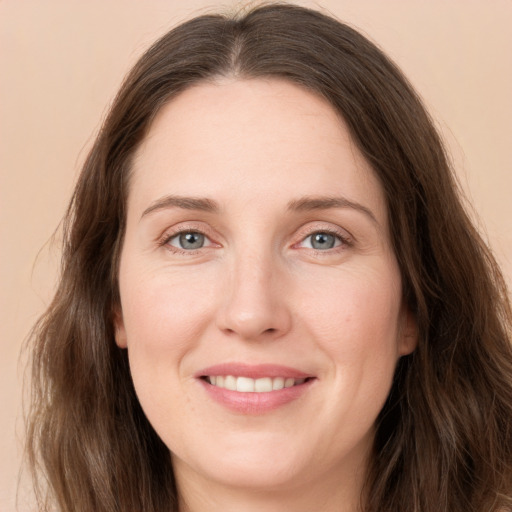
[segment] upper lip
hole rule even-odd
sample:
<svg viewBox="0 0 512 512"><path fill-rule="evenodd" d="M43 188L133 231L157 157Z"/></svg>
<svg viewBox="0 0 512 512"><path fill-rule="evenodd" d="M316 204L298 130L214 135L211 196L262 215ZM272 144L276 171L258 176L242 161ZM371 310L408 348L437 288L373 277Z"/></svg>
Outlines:
<svg viewBox="0 0 512 512"><path fill-rule="evenodd" d="M274 378L278 377L293 378L299 379L302 378L314 377L312 375L291 367L273 364L262 364L252 365L244 363L232 362L230 363L223 363L215 365L202 369L194 375L198 378L209 376L225 376L229 375L237 377L247 377L255 379L266 377Z"/></svg>

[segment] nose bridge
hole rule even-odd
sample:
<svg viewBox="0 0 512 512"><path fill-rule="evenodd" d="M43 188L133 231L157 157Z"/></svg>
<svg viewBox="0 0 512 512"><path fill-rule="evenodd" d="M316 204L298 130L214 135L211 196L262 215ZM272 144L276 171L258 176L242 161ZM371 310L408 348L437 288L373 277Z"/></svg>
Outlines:
<svg viewBox="0 0 512 512"><path fill-rule="evenodd" d="M255 339L259 337L278 337L286 332L290 326L290 312L282 289L283 271L277 255L272 252L271 247L255 247L251 244L232 255L232 260L226 278L225 297L222 311L219 316L220 328L229 333L235 333L245 339Z"/></svg>

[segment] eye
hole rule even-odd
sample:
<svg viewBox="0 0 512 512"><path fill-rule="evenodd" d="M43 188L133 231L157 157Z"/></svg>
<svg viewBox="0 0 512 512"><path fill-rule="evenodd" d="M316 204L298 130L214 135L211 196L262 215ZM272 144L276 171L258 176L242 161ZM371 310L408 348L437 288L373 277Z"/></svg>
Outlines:
<svg viewBox="0 0 512 512"><path fill-rule="evenodd" d="M199 232L193 231L185 231L176 234L169 238L166 243L171 246L183 250L188 251L200 249L207 246L211 245L210 240L203 234Z"/></svg>
<svg viewBox="0 0 512 512"><path fill-rule="evenodd" d="M317 250L328 250L337 247L341 245L343 241L339 235L332 233L324 231L321 231L310 234L299 244L303 247L310 248Z"/></svg>

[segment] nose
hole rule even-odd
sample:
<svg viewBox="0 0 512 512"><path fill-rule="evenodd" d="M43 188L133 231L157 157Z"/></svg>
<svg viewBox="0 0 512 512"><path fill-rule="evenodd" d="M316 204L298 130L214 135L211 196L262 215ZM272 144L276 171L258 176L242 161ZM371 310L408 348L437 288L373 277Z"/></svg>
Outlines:
<svg viewBox="0 0 512 512"><path fill-rule="evenodd" d="M236 335L245 340L253 340L276 339L282 336L290 330L292 318L287 298L287 292L282 271L270 255L265 257L258 257L252 256L244 257L240 255L235 263L230 266L229 273L226 277L225 286L221 287L224 297L221 301L221 306L218 312L217 325L224 333L232 336Z"/></svg>

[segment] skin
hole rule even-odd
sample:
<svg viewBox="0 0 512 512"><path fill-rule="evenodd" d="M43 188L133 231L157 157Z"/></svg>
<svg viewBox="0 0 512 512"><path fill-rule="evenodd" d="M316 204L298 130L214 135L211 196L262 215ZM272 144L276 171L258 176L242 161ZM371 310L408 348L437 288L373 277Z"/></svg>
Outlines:
<svg viewBox="0 0 512 512"><path fill-rule="evenodd" d="M135 157L130 185L126 231L119 272L121 307L116 319L116 342L127 349L135 388L146 415L171 452L183 511L356 511L374 433L374 422L390 390L397 359L415 349L417 327L403 303L399 268L391 246L383 188L349 136L344 122L324 100L286 81L223 79L190 87L160 110ZM231 361L288 365L316 378L298 399L261 415L235 412L212 400L194 374L204 367ZM369 210L351 206L295 209L289 207L306 197L344 198ZM162 198L171 195L215 200L218 212L162 204ZM180 248L178 232L204 232L205 245L195 250ZM312 233L335 232L335 247L312 246Z"/></svg>

